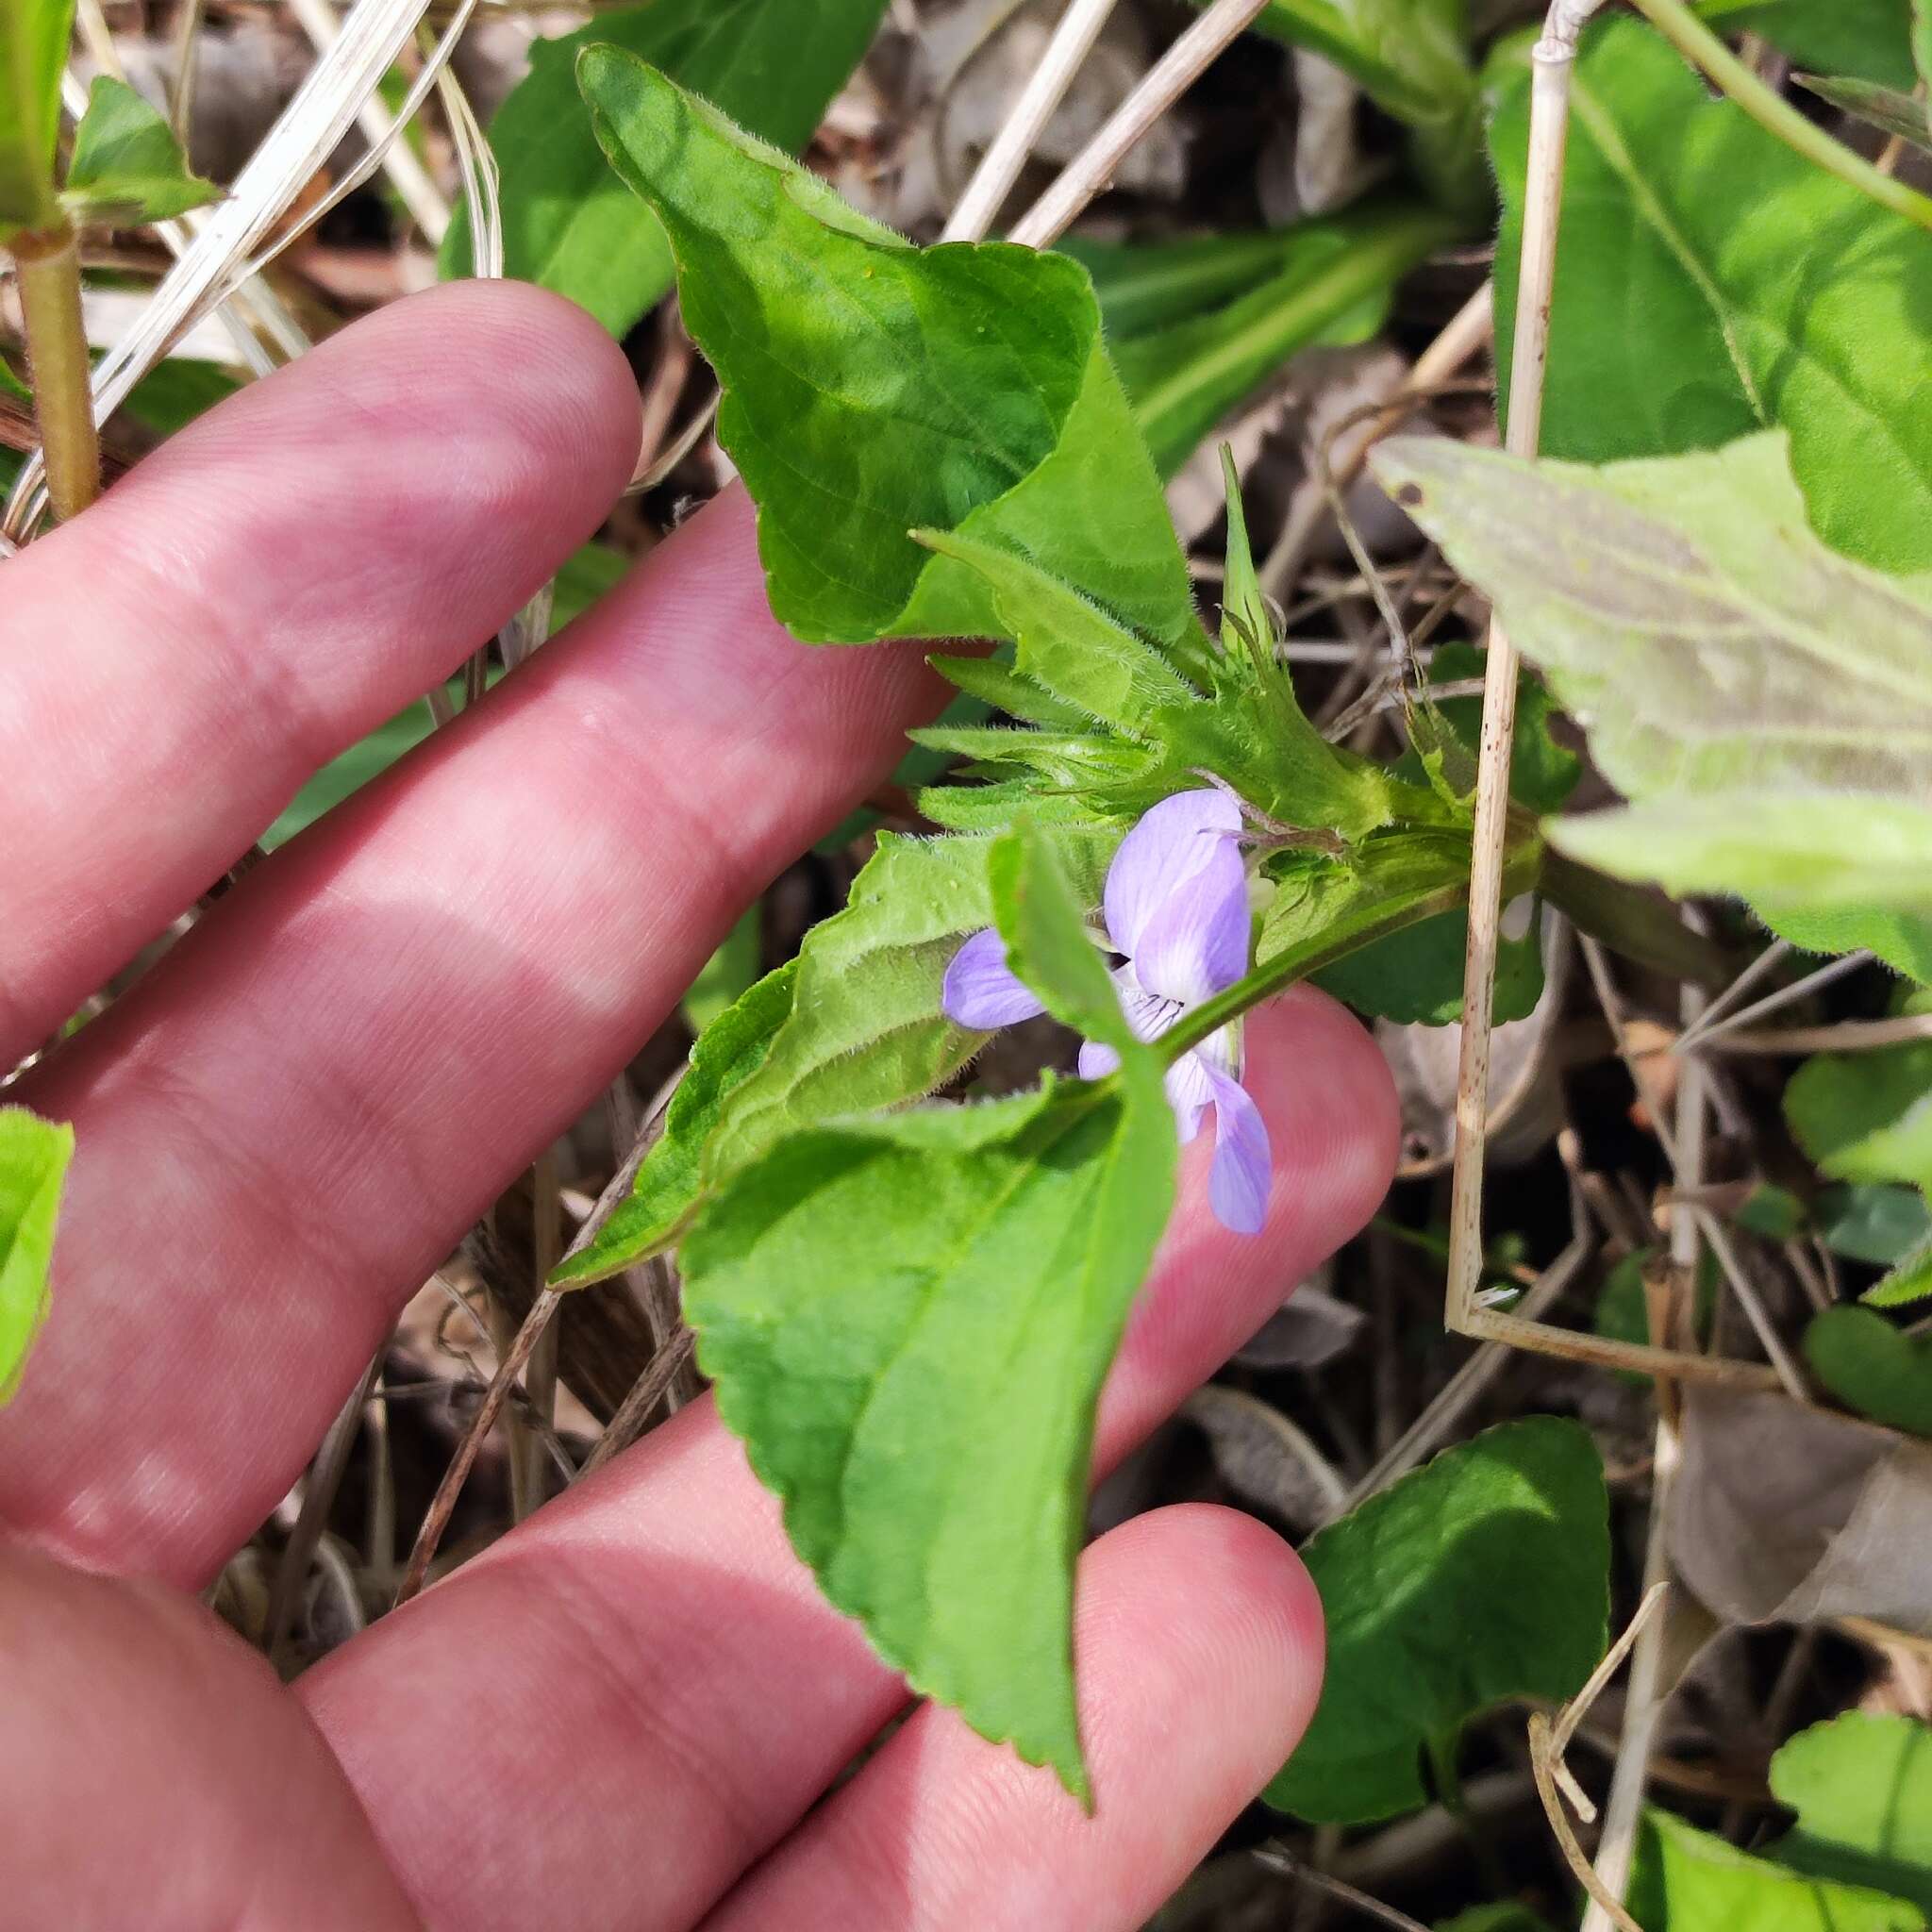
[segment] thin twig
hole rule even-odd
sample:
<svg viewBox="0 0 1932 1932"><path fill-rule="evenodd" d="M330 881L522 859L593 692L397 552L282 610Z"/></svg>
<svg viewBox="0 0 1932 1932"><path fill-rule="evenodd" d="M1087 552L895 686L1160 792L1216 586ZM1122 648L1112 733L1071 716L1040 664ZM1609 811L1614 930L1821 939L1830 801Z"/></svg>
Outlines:
<svg viewBox="0 0 1932 1932"><path fill-rule="evenodd" d="M1118 0L1072 0L1019 99L991 143L942 231L942 242L982 240L1008 197L1037 141L1051 120L1077 71L1112 11Z"/></svg>
<svg viewBox="0 0 1932 1932"><path fill-rule="evenodd" d="M1491 337L1493 329L1493 284L1486 279L1388 392L1330 436L1327 458L1335 486L1345 493L1359 476L1374 444L1396 426L1429 394L1442 387ZM1259 569L1259 583L1266 593L1282 600L1299 577L1312 546L1325 526L1329 496L1320 478L1307 475L1295 486L1282 528Z"/></svg>
<svg viewBox="0 0 1932 1932"><path fill-rule="evenodd" d="M1701 1043L1700 1049L1733 1054L1806 1055L1822 1052L1856 1053L1906 1044L1932 1037L1932 1014L1923 1013L1874 1021L1851 1021L1824 1025L1785 1029L1757 1029Z"/></svg>
<svg viewBox="0 0 1932 1932"><path fill-rule="evenodd" d="M275 1575L265 1620L267 1655L275 1658L286 1637L298 1592L317 1551L340 1489L373 1386L388 1347L385 1340L328 1428L311 1464L296 1521L284 1546Z"/></svg>
<svg viewBox="0 0 1932 1932"><path fill-rule="evenodd" d="M501 1362L434 1496L421 1526L393 1602L397 1608L419 1593L476 1457L508 1397L511 1387L561 1301L558 1291L546 1289L538 1296Z"/></svg>
<svg viewBox="0 0 1932 1932"><path fill-rule="evenodd" d="M625 1399L578 1472L578 1480L588 1477L634 1442L648 1419L693 1354L696 1337L690 1327L681 1327L657 1354Z"/></svg>
<svg viewBox="0 0 1932 1932"><path fill-rule="evenodd" d="M1722 1223L1706 1209L1693 1208L1684 1218L1700 1224L1740 1305L1743 1307L1759 1342L1777 1373L1786 1393L1801 1405L1810 1400L1803 1376L1764 1307L1754 1284L1750 1280Z"/></svg>
<svg viewBox="0 0 1932 1932"><path fill-rule="evenodd" d="M1255 1848L1252 1857L1269 1871L1351 1906L1397 1932L1428 1932L1418 1921L1341 1879L1307 1864L1276 1840Z"/></svg>
<svg viewBox="0 0 1932 1932"><path fill-rule="evenodd" d="M1109 181L1123 159L1231 42L1258 16L1270 0L1218 0L1171 44L1170 48L1010 232L1011 241L1041 249L1051 245Z"/></svg>
<svg viewBox="0 0 1932 1932"><path fill-rule="evenodd" d="M1722 1020L1713 1020L1708 1014L1681 1033L1671 1051L1684 1054L1738 1030L1752 1020L1780 1009L1873 962L1870 952L1856 952L1834 960Z"/></svg>
<svg viewBox="0 0 1932 1932"><path fill-rule="evenodd" d="M1514 1353L1500 1342L1489 1341L1475 1350L1405 1432L1351 1490L1335 1514L1343 1515L1422 1462L1452 1433L1498 1376ZM1597 1249L1586 1218L1579 1211L1573 1239L1524 1295L1515 1312L1523 1320L1536 1320L1553 1307Z"/></svg>

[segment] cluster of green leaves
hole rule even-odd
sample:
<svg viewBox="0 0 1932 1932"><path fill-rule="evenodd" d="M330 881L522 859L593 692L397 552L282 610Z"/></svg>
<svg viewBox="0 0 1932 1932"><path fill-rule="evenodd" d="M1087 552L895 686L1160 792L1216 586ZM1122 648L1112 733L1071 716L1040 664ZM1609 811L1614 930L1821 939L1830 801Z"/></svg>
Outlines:
<svg viewBox="0 0 1932 1932"><path fill-rule="evenodd" d="M1281 984L1457 908L1468 892L1470 751L1440 707L1419 700L1429 754L1393 772L1330 746L1303 715L1282 667L1232 490L1223 628L1202 626L1142 431L1163 419L1109 356L1102 306L1131 317L1124 347L1211 324L1280 286L1257 250L1212 265L1222 307L1186 310L1155 257L1100 257L1102 297L1082 262L991 242L918 248L853 211L802 168L625 51L591 45L577 58L593 134L669 239L686 324L723 384L718 433L755 499L771 607L799 637L831 644L978 635L1000 642L993 657L933 658L991 723L950 723L913 735L921 748L959 761L953 783L918 793L940 838L882 836L846 907L709 1024L626 1200L553 1279L582 1285L675 1243L705 1368L822 1585L909 1678L1082 1790L1068 1641L1071 1580L1096 1394L1173 1194L1173 1134L1154 1052L1129 1042L1087 924L1121 833L1147 807L1211 773L1295 835L1272 855L1255 986ZM1564 1694L1601 1651L1605 1615L1601 1478L1587 1442L1554 1423L1438 1463L1424 1517L1498 1539L1497 1518L1580 1512L1583 1530L1545 1607L1556 1648L1526 1657L1489 1569L1462 1585L1503 1634L1474 1705L1448 1686L1430 1703L1424 1742L1438 1750L1470 1710L1514 1686ZM962 939L990 924L1055 1016L1124 1053L1118 1076L959 1107L919 1104L960 1072L983 1041L941 1012L941 980ZM1399 254L1344 267L1337 230L1276 241L1298 277L1335 272L1334 313L1382 299ZM1573 783L1534 704L1525 708L1525 785ZM1386 1594L1384 1579L1352 1580L1341 1525L1330 1610ZM1372 1646L1333 1680L1366 1696L1387 1659ZM1403 250L1450 231L1434 214L1407 220ZM1524 886L1534 877L1533 841L1515 857ZM1235 330L1227 366L1253 363ZM1382 1746L1390 1768L1417 1744Z"/></svg>
<svg viewBox="0 0 1932 1932"><path fill-rule="evenodd" d="M8 7L0 15L0 246L24 233L58 233L85 225L136 225L175 216L218 195L218 189L192 174L168 124L139 93L120 80L103 76L93 82L62 179L58 162L61 86L73 26L73 3L39 4Z"/></svg>

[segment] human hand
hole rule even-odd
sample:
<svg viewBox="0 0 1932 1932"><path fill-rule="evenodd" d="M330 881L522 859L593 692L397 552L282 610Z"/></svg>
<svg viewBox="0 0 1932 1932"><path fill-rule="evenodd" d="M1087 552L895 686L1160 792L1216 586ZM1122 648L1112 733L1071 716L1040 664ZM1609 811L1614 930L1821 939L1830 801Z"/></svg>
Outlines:
<svg viewBox="0 0 1932 1932"><path fill-rule="evenodd" d="M285 1492L403 1305L518 1171L577 1115L661 1021L745 904L884 777L943 693L913 647L800 647L766 611L747 503L736 490L681 529L592 613L402 765L244 878L143 981L8 1094L77 1128L48 1323L0 1431L0 1634L10 1689L0 1723L0 1811L10 1823L6 1925L341 1926L1131 1927L1154 1909L1288 1754L1313 1710L1322 1656L1319 1607L1295 1557L1253 1519L1209 1507L1167 1508L1105 1535L1081 1563L1076 1645L1097 1815L939 1708L920 1709L833 1796L819 1800L906 1698L853 1625L826 1607L708 1400L694 1404L438 1587L337 1651L291 1689L192 1599ZM311 771L457 667L599 523L636 455L636 385L608 339L574 308L524 288L463 284L388 308L182 433L79 519L0 568L0 811L7 887L0 938L0 1066L13 1063L232 864ZM1277 1168L1264 1233L1231 1237L1206 1211L1206 1138L1187 1153L1183 1198L1106 1392L1096 1460L1117 1461L1374 1210L1393 1166L1394 1101L1382 1062L1353 1019L1301 991L1253 1018L1249 1083L1268 1120Z"/></svg>

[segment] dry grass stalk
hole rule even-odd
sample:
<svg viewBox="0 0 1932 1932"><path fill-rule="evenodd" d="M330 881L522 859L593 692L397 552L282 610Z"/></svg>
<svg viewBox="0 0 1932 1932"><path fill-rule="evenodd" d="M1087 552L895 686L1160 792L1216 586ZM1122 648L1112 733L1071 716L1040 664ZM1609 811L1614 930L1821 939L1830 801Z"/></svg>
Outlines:
<svg viewBox="0 0 1932 1932"><path fill-rule="evenodd" d="M1058 25L1038 67L988 149L947 222L941 237L942 241L977 241L984 238L1014 185L1036 142L1048 125L1077 71L1116 5L1118 0L1073 0Z"/></svg>
<svg viewBox="0 0 1932 1932"><path fill-rule="evenodd" d="M1010 231L1011 241L1039 248L1050 246L1106 186L1123 158L1268 4L1268 0L1217 0L1174 43L1058 178Z"/></svg>
<svg viewBox="0 0 1932 1932"><path fill-rule="evenodd" d="M1509 806L1509 781L1518 675L1518 657L1500 625L1492 623L1489 640L1473 845L1445 1320L1451 1329L1536 1346L1526 1327L1497 1330L1493 1314L1478 1327L1475 1296L1482 1265L1482 1197L1493 995ZM1511 399L1505 441L1512 454L1532 458L1538 452L1567 133L1570 83L1579 31L1599 0L1555 0L1533 55L1527 186L1513 353Z"/></svg>

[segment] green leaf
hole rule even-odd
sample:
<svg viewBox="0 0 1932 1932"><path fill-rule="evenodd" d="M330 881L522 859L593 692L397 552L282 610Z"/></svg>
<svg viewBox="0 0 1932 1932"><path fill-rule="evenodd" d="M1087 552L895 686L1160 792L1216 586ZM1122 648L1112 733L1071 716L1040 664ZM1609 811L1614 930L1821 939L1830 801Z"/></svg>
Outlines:
<svg viewBox="0 0 1932 1932"><path fill-rule="evenodd" d="M1932 116L1928 116L1926 102L1909 92L1860 79L1801 74L1793 76L1800 85L1864 123L1890 136L1896 136L1924 153L1932 154Z"/></svg>
<svg viewBox="0 0 1932 1932"><path fill-rule="evenodd" d="M681 1008L694 1033L701 1033L747 992L759 977L762 918L760 907L755 903L741 918L701 971L685 996Z"/></svg>
<svg viewBox="0 0 1932 1932"><path fill-rule="evenodd" d="M103 75L92 81L84 115L77 125L61 203L77 224L97 223L126 227L169 219L220 197L222 191L213 183L193 175L168 122L133 87Z"/></svg>
<svg viewBox="0 0 1932 1932"><path fill-rule="evenodd" d="M59 122L60 88L72 30L74 0L10 0L0 11L0 244L17 232L59 226L61 215L55 191L54 173Z"/></svg>
<svg viewBox="0 0 1932 1932"><path fill-rule="evenodd" d="M1924 1932L1925 1920L1912 1905L1878 1892L1800 1875L1771 1860L1751 1856L1664 1811L1648 1810L1641 1835L1626 1906L1645 1932Z"/></svg>
<svg viewBox="0 0 1932 1932"><path fill-rule="evenodd" d="M958 561L982 577L990 588L1002 633L1016 640L1015 671L1069 707L1132 738L1148 738L1162 708L1192 702L1198 695L1165 657L1075 591L1015 552L961 534L922 529L917 540L936 555Z"/></svg>
<svg viewBox="0 0 1932 1932"><path fill-rule="evenodd" d="M1932 1234L1901 1257L1898 1266L1877 1284L1864 1291L1859 1298L1864 1306L1876 1308L1890 1308L1903 1307L1932 1297Z"/></svg>
<svg viewBox="0 0 1932 1932"><path fill-rule="evenodd" d="M1818 1055L1806 1062L1787 1085L1784 1102L1787 1122L1803 1149L1827 1178L1855 1183L1907 1182L1923 1188L1932 1181L1932 1040L1859 1054Z"/></svg>
<svg viewBox="0 0 1932 1932"><path fill-rule="evenodd" d="M1283 228L1196 235L1165 242L1108 242L1078 234L1068 235L1055 246L1090 271L1108 340L1116 346L1213 308L1247 291L1286 266L1301 247L1302 230L1291 225Z"/></svg>
<svg viewBox="0 0 1932 1932"><path fill-rule="evenodd" d="M1857 1885L1909 1900L1924 1912L1932 1915L1932 1726L1905 1716L1853 1711L1803 1731L1785 1743L1771 1759L1770 1783L1775 1798L1798 1813L1798 1826L1773 1848L1777 1860L1794 1869L1832 1882Z"/></svg>
<svg viewBox="0 0 1932 1932"><path fill-rule="evenodd" d="M1282 265L1272 277L1225 305L1114 345L1113 358L1133 406L1133 418L1164 478L1177 473L1220 421L1300 350L1317 344L1349 344L1369 339L1383 325L1395 285L1431 253L1456 239L1458 225L1436 208L1391 199L1293 228Z"/></svg>
<svg viewBox="0 0 1932 1932"><path fill-rule="evenodd" d="M1264 908L1257 949L1257 968L1292 954L1306 960L1305 973L1324 988L1379 1016L1442 1024L1459 1012L1463 908L1469 888L1470 846L1468 831L1395 826L1369 836L1341 858L1296 851L1272 861L1275 893ZM1498 1016L1518 1017L1525 997L1532 1008L1541 980L1535 938L1505 942L1498 991ZM1533 882L1534 854L1513 853L1505 881L1511 897Z"/></svg>
<svg viewBox="0 0 1932 1932"><path fill-rule="evenodd" d="M1392 1816L1427 1802L1421 1759L1427 1740L1452 1737L1471 1718L1504 1699L1530 1697L1559 1703L1578 1690L1606 1648L1608 1614L1607 1496L1599 1457L1587 1431L1566 1419L1535 1417L1500 1425L1441 1455L1316 1535L1303 1554L1322 1594L1328 1625L1328 1670L1317 1715L1300 1747L1264 1794L1269 1804L1313 1823L1357 1824Z"/></svg>
<svg viewBox="0 0 1932 1932"><path fill-rule="evenodd" d="M33 401L31 389L18 377L4 358L0 358L0 396L30 408Z"/></svg>
<svg viewBox="0 0 1932 1932"><path fill-rule="evenodd" d="M656 210L671 236L686 322L724 385L718 432L760 508L759 539L774 614L805 641L858 642L888 636L974 636L995 632L991 597L980 575L912 541L911 530L942 530L1022 552L1044 571L1097 597L1122 623L1164 646L1199 641L1186 567L1100 336L1098 313L1085 272L1069 259L996 242L915 248L845 207L828 188L632 57L605 46L580 56L580 77L598 137L619 174Z"/></svg>
<svg viewBox="0 0 1932 1932"><path fill-rule="evenodd" d="M1807 1365L1825 1389L1853 1410L1888 1425L1932 1438L1932 1338L1905 1335L1889 1318L1867 1307L1840 1305L1818 1313L1807 1326L1802 1346Z"/></svg>
<svg viewBox="0 0 1932 1932"><path fill-rule="evenodd" d="M765 1062L774 1038L791 1013L798 964L795 958L755 983L708 1026L692 1047L690 1067L666 1109L663 1130L640 1165L628 1194L588 1245L561 1262L549 1277L549 1285L559 1288L582 1286L616 1274L672 1244L701 1195L705 1149L733 1093Z"/></svg>
<svg viewBox="0 0 1932 1932"><path fill-rule="evenodd" d="M1932 1209L1920 1191L1912 1187L1878 1184L1844 1187L1826 1191L1816 1204L1815 1223L1820 1238L1833 1253L1851 1259L1890 1267L1903 1260L1932 1238Z"/></svg>
<svg viewBox="0 0 1932 1932"><path fill-rule="evenodd" d="M622 580L630 568L630 558L608 545L594 542L578 547L560 566L554 584L551 632L555 634L608 593Z"/></svg>
<svg viewBox="0 0 1932 1932"><path fill-rule="evenodd" d="M1415 130L1415 153L1420 172L1441 196L1465 210L1480 206L1484 189L1476 158L1477 89L1469 56L1465 0L1270 0L1254 23L1254 31L1321 53L1352 76L1376 105Z"/></svg>
<svg viewBox="0 0 1932 1932"><path fill-rule="evenodd" d="M1474 1907L1448 1920L1437 1922L1433 1932L1556 1932L1548 1921L1527 1907L1511 1901Z"/></svg>
<svg viewBox="0 0 1932 1932"><path fill-rule="evenodd" d="M1806 951L1822 954L1842 954L1861 950L1873 952L1895 971L1923 984L1932 984L1932 918L1872 908L1826 908L1784 907L1769 914L1760 908L1759 916L1774 933Z"/></svg>
<svg viewBox="0 0 1932 1932"><path fill-rule="evenodd" d="M1119 1079L1042 1090L1012 1099L806 1129L739 1173L704 1205L681 1252L686 1305L725 1423L745 1440L755 1470L784 1499L787 1532L835 1606L859 1618L882 1657L921 1690L957 1707L978 1731L1057 1771L1071 1791L1091 1803L1079 1748L1071 1655L1072 1588L1100 1387L1173 1203L1177 1149L1157 1056L1131 1035L1099 952L1082 928L1086 891L1066 874L1050 834L1024 823L991 849L992 898L1015 965L1061 1017L1120 1049Z"/></svg>
<svg viewBox="0 0 1932 1932"><path fill-rule="evenodd" d="M1773 425L1790 432L1792 465L1812 525L1829 545L1893 572L1932 567L1932 384L1924 380L1924 317L1932 306L1932 252L1920 230L1800 157L1727 101L1709 101L1702 79L1644 23L1615 19L1594 31L1576 64L1541 438L1546 455L1598 461L1702 450ZM1491 141L1506 208L1496 266L1498 345L1510 341L1520 248L1527 125L1527 46L1514 45L1491 66L1497 106Z"/></svg>
<svg viewBox="0 0 1932 1932"><path fill-rule="evenodd" d="M1533 676L1520 679L1511 763L1510 789L1512 798L1532 810L1546 813L1561 809L1582 778L1584 763L1576 754L1557 742L1549 728L1554 709L1548 691ZM1482 678L1486 666L1486 652L1469 641L1455 641L1437 646L1429 667L1432 687ZM1480 742L1481 697L1438 698L1434 707L1474 759Z"/></svg>
<svg viewBox="0 0 1932 1932"><path fill-rule="evenodd" d="M225 367L185 357L164 358L134 386L122 408L154 436L164 440L242 388L242 378Z"/></svg>
<svg viewBox="0 0 1932 1932"><path fill-rule="evenodd" d="M1312 975L1315 984L1364 1014L1401 1024L1446 1025L1460 1021L1468 926L1465 909L1446 911L1371 943ZM1524 1019L1534 1010L1543 991L1540 904L1524 935L1498 940L1491 1023L1498 1025Z"/></svg>
<svg viewBox="0 0 1932 1932"><path fill-rule="evenodd" d="M944 971L965 937L994 923L988 866L992 841L980 835L915 841L882 832L874 857L855 881L846 909L810 930L800 952L795 1003L763 1064L734 1092L706 1152L707 1176L720 1178L763 1155L783 1139L822 1121L892 1107L930 1093L965 1066L986 1036L953 1024L940 1009ZM1087 904L1098 903L1102 879L1123 827L1066 824L1051 828L1063 865Z"/></svg>
<svg viewBox="0 0 1932 1932"><path fill-rule="evenodd" d="M1793 908L1932 909L1932 583L1883 576L1830 551L1805 528L1778 435L1764 435L1710 454L1608 465L1531 464L1448 441L1399 438L1377 452L1374 470L1464 574L1492 597L1512 637L1544 670L1559 701L1588 728L1596 763L1638 805L1545 827L1553 845L1599 868L1690 890L1739 891L1774 921Z"/></svg>
<svg viewBox="0 0 1932 1932"><path fill-rule="evenodd" d="M72 1127L43 1120L22 1108L0 1106L0 1402L9 1398L18 1386L25 1361L46 1311L49 1272L61 1191L75 1141Z"/></svg>
<svg viewBox="0 0 1932 1932"><path fill-rule="evenodd" d="M1008 966L1040 996L1052 1015L1085 1037L1109 1044L1130 1058L1137 1071L1159 1085L1156 1063L1129 1026L1104 958L1085 926L1091 897L1069 875L1050 836L1029 818L1024 818L991 845L987 865L996 928L1007 944Z"/></svg>
<svg viewBox="0 0 1932 1932"><path fill-rule="evenodd" d="M1697 10L1706 21L1726 35L1754 32L1798 62L1833 73L1857 75L1909 90L1914 72L1905 8L1900 0L1704 0Z"/></svg>
<svg viewBox="0 0 1932 1932"><path fill-rule="evenodd" d="M530 74L508 96L491 122L490 140L500 169L506 274L567 294L620 338L671 288L674 266L664 234L609 174L576 86L575 63L582 48L606 42L623 47L666 71L760 136L790 151L803 147L868 47L883 15L886 0L651 0L653 4L604 10L578 31L532 45ZM471 258L466 208L452 225L440 259L444 275L467 273Z"/></svg>

